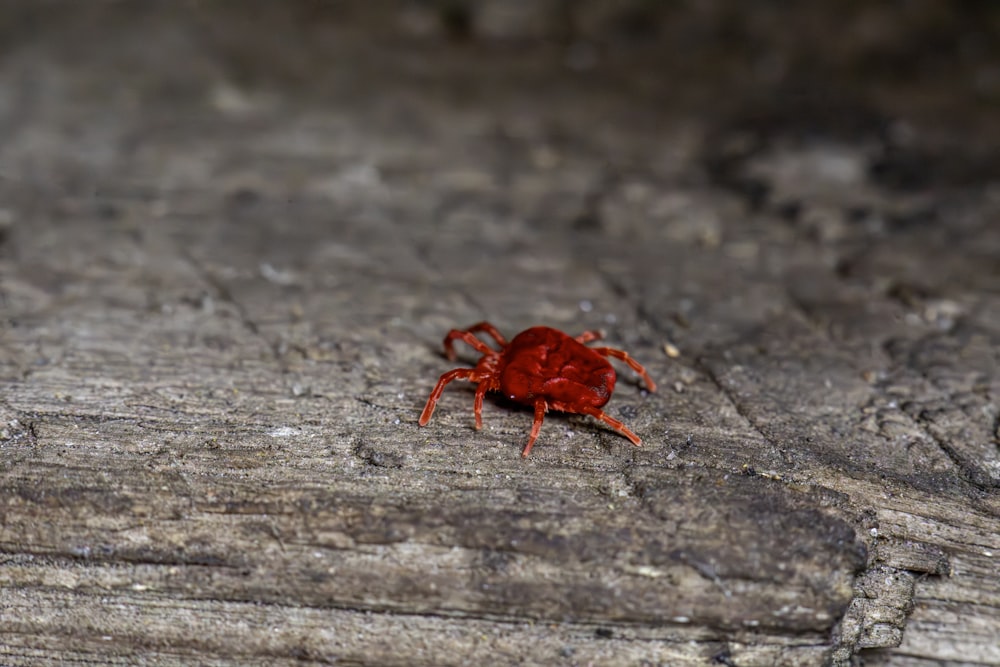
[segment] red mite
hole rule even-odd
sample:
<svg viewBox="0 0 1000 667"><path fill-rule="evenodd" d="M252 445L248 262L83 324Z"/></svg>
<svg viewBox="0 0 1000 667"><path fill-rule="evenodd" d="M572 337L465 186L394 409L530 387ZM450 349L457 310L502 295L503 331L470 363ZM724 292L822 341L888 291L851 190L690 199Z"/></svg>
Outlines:
<svg viewBox="0 0 1000 667"><path fill-rule="evenodd" d="M420 427L427 424L446 385L455 379L465 379L477 383L474 405L476 430L482 427L482 404L487 391L498 391L515 402L534 407L534 420L528 442L520 456L528 456L538 435L547 410L590 415L609 425L637 446L641 445L641 439L621 422L605 414L600 408L608 402L614 390L617 374L605 357L613 357L623 361L642 377L649 391L655 391L655 385L644 368L624 351L606 347L587 348L584 344L604 337L598 331L587 331L574 338L558 330L540 326L527 329L508 342L491 323L481 322L465 330L452 329L443 340L446 358L455 359L453 341L459 338L483 355L474 368L459 368L444 373L431 393L419 419ZM476 332L484 332L493 338L501 348L498 352L475 336Z"/></svg>

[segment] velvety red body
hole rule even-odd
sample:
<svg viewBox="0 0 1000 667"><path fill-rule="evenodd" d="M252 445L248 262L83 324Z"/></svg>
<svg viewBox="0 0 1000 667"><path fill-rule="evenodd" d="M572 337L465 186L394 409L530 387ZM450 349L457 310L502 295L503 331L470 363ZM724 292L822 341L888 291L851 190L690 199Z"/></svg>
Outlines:
<svg viewBox="0 0 1000 667"><path fill-rule="evenodd" d="M500 390L509 400L532 406L538 398L543 398L553 409L578 413L581 406L600 408L609 401L615 387L616 372L606 358L561 331L547 327L533 327L522 332L512 339L503 354L497 369Z"/></svg>

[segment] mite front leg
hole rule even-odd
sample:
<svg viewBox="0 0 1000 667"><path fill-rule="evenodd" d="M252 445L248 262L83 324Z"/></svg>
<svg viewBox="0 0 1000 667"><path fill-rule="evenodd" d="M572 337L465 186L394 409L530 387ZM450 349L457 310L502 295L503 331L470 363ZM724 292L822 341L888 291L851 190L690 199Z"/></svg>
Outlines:
<svg viewBox="0 0 1000 667"><path fill-rule="evenodd" d="M544 400L540 399L535 402L534 419L528 442L521 454L522 459L528 457L535 441L538 437L543 420L548 407Z"/></svg>
<svg viewBox="0 0 1000 667"><path fill-rule="evenodd" d="M600 340L604 338L604 334L600 331L596 330L588 330L575 337L575 340L583 344L596 340Z"/></svg>
<svg viewBox="0 0 1000 667"><path fill-rule="evenodd" d="M644 367L624 351L618 349L606 347L590 348L595 352L604 356L616 358L626 363L628 366L642 377L649 392L656 392L656 386Z"/></svg>
<svg viewBox="0 0 1000 667"><path fill-rule="evenodd" d="M476 391L474 402L475 428L478 430L482 428L482 409L484 401L484 398L488 388L488 383L485 381L480 381Z"/></svg>
<svg viewBox="0 0 1000 667"><path fill-rule="evenodd" d="M466 331L473 334L480 332L484 332L493 338L500 347L505 347L508 342L495 326L488 322L484 321L485 322L480 322L468 328Z"/></svg>
<svg viewBox="0 0 1000 667"><path fill-rule="evenodd" d="M477 382L482 379L479 374L475 369L455 369L442 375L430 395L418 421L419 426L425 426L429 421L446 385L452 381L458 379L466 379Z"/></svg>
<svg viewBox="0 0 1000 667"><path fill-rule="evenodd" d="M472 331L452 329L445 337L443 343L446 358L450 360L454 360L456 356L454 348L454 341L457 339L461 340L475 349L480 353L487 356L493 356L498 353L481 340L474 336Z"/></svg>

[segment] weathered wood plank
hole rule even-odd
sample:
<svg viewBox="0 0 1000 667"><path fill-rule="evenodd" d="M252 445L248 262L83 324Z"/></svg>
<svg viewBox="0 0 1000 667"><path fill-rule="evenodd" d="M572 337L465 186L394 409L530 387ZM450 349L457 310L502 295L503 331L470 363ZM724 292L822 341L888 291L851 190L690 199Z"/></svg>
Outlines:
<svg viewBox="0 0 1000 667"><path fill-rule="evenodd" d="M487 664L968 664L1000 664L1000 505L998 463L1000 201L994 193L1000 174L955 128L944 150L914 126L911 146L897 146L882 130L902 102L888 100L875 112L847 94L838 113L795 106L790 96L753 109L753 89L678 69L650 80L642 52L567 76L565 52L545 44L511 50L384 38L378 12L304 21L296 9L263 9L250 24L221 5L196 14L136 6L105 14L94 8L9 14L47 26L34 45L13 41L0 75L14 102L0 110L6 141L0 163L0 662L7 664ZM452 365L439 356L445 330L490 318L509 333L540 322L574 331L599 328L648 367L662 389L650 395L624 370L609 409L644 437L641 450L590 419L550 414L530 460L519 460L531 415L498 399L487 401L484 430L473 431L471 387L449 387L430 425L418 429L416 417L436 377ZM196 28L225 18L231 38ZM926 171L910 189L904 157ZM923 148L946 151L948 160L920 159ZM118 74L123 60L149 66Z"/></svg>

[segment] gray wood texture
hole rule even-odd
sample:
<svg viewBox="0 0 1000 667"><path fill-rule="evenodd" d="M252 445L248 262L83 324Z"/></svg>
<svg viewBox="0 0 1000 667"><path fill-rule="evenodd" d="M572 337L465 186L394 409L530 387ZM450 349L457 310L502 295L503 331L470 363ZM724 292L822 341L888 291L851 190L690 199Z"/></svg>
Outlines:
<svg viewBox="0 0 1000 667"><path fill-rule="evenodd" d="M592 3L581 3L568 37L564 4L484 2L469 16L457 5L390 4L387 13L314 3L41 4L2 8L0 76L0 664L725 665L998 665L1000 649L1000 124L945 74L929 82L850 73L841 91L810 80L803 97L716 44L684 41L725 17L659 15L660 40ZM488 398L482 431L473 431L473 386L451 384L426 428L415 422L439 374L477 359L470 349L450 363L440 353L444 333L488 318L509 336L533 324L606 331L608 344L628 350L661 386L649 394L623 364L608 411L644 438L640 449L593 419L550 413L530 459L518 457L531 425L531 410ZM1000 99L985 78L980 97Z"/></svg>

